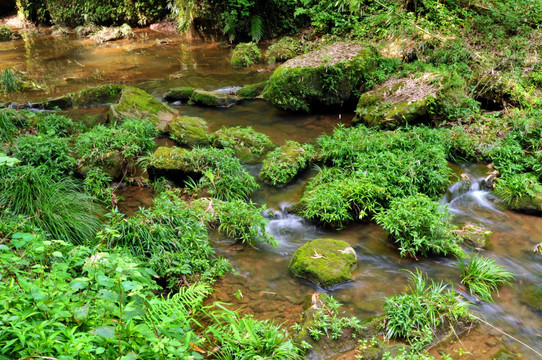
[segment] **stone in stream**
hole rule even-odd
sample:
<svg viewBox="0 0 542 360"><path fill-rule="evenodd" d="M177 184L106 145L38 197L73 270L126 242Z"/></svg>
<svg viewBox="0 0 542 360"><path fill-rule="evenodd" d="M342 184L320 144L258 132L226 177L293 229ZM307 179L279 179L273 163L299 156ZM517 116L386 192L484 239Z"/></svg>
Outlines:
<svg viewBox="0 0 542 360"><path fill-rule="evenodd" d="M521 302L534 310L538 311L542 311L542 283L538 282L532 282L522 286L519 296Z"/></svg>
<svg viewBox="0 0 542 360"><path fill-rule="evenodd" d="M237 126L233 127L224 127L210 135L212 146L219 148L227 148L233 150L235 154L242 162L249 163L254 163L259 161L261 157L271 150L275 148L276 146L267 135L256 131L250 127L244 127Z"/></svg>
<svg viewBox="0 0 542 360"><path fill-rule="evenodd" d="M191 87L186 87L182 86L184 87L179 87L171 89L167 92L165 96L165 100L169 102L183 101L186 102L190 100L192 96L192 95L196 89Z"/></svg>
<svg viewBox="0 0 542 360"><path fill-rule="evenodd" d="M175 109L155 99L153 96L142 90L134 87L126 86L121 90L119 102L111 107L108 114L108 118L110 122L121 122L127 119L148 119L160 132L165 132L169 123L176 118L180 117L180 113Z"/></svg>
<svg viewBox="0 0 542 360"><path fill-rule="evenodd" d="M303 145L294 141L287 141L284 145L267 154L260 172L260 178L265 182L277 186L284 186L293 180L297 175L306 170L310 162L316 153L313 145L307 144Z"/></svg>
<svg viewBox="0 0 542 360"><path fill-rule="evenodd" d="M353 100L353 95L363 84L364 75L376 69L377 63L376 59L378 55L376 50L370 50L358 43L350 42L336 42L322 48L294 58L287 61L276 69L268 81L263 93L264 98L276 107L288 111L294 111L311 112L335 106L340 106L344 103Z"/></svg>
<svg viewBox="0 0 542 360"><path fill-rule="evenodd" d="M209 144L209 140L207 135L209 124L203 119L198 117L184 116L179 117L174 119L167 125L166 130L169 134L171 138L181 145L190 147L199 146L199 145L204 146Z"/></svg>
<svg viewBox="0 0 542 360"><path fill-rule="evenodd" d="M188 166L184 157L189 153L189 150L183 148L162 146L155 150L151 157L150 156L148 171L151 179L155 179L160 177L164 177L178 184L182 184L189 178L198 179L201 175L195 171L192 167Z"/></svg>
<svg viewBox="0 0 542 360"><path fill-rule="evenodd" d="M289 264L289 269L295 276L309 279L314 282L323 287L329 287L351 280L352 271L356 268L357 260L356 254L353 248L345 241L332 239L316 239L308 242L295 251L294 255Z"/></svg>
<svg viewBox="0 0 542 360"><path fill-rule="evenodd" d="M491 245L489 241L492 232L482 227L471 224L466 224L462 229L458 229L454 231L461 239L470 243L477 248L487 248Z"/></svg>
<svg viewBox="0 0 542 360"><path fill-rule="evenodd" d="M211 107L225 108L230 107L236 104L240 100L238 96L220 91L209 91L198 89L193 92L191 96L191 101L197 105Z"/></svg>
<svg viewBox="0 0 542 360"><path fill-rule="evenodd" d="M415 77L394 79L390 80L374 89L361 95L357 107L355 121L364 123L368 126L377 126L383 128L395 128L402 125L426 122L430 119L429 112L429 107L436 98L439 92L442 88L442 76L434 73L426 73Z"/></svg>

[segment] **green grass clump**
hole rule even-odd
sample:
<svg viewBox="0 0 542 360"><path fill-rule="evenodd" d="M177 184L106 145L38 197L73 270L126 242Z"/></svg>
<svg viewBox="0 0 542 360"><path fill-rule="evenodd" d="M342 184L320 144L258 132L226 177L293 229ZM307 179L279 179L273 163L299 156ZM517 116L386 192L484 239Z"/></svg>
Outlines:
<svg viewBox="0 0 542 360"><path fill-rule="evenodd" d="M20 90L22 86L22 81L20 76L12 69L4 69L0 74L0 88L3 92L7 93L11 93L16 92Z"/></svg>
<svg viewBox="0 0 542 360"><path fill-rule="evenodd" d="M202 174L198 182L193 184L192 190L197 193L205 191L214 198L227 201L237 199L247 199L259 186L253 176L244 169L239 159L235 157L232 151L228 149L206 148L195 148L182 157L187 166Z"/></svg>
<svg viewBox="0 0 542 360"><path fill-rule="evenodd" d="M497 264L494 259L486 258L478 255L474 255L469 260L467 264L464 257L459 257L457 265L461 271L461 282L469 288L471 294L485 301L489 302L493 302L492 293L493 291L497 291L499 286L510 284L514 277L513 273L507 271L501 266Z"/></svg>
<svg viewBox="0 0 542 360"><path fill-rule="evenodd" d="M307 167L309 163L316 153L313 145L307 144L302 145L294 141L286 141L285 145L278 148L267 154L260 172L260 176L263 180L276 186L283 186L287 184L297 175Z"/></svg>
<svg viewBox="0 0 542 360"><path fill-rule="evenodd" d="M106 165L112 153L116 153L120 155L124 167L134 165L137 158L155 147L154 139L158 133L153 124L147 121L129 119L121 124L114 124L110 127L99 125L93 128L89 131L80 135L75 142L75 151L85 165L98 166Z"/></svg>
<svg viewBox="0 0 542 360"><path fill-rule="evenodd" d="M303 47L300 41L295 39L291 37L285 36L280 39L269 46L265 53L265 57L269 63L281 62L285 61L294 57L298 54L302 52Z"/></svg>
<svg viewBox="0 0 542 360"><path fill-rule="evenodd" d="M36 129L39 134L50 135L55 135L64 137L69 135L73 133L77 130L77 125L73 121L73 120L65 116L54 113L38 113L32 121L31 126L36 128Z"/></svg>
<svg viewBox="0 0 542 360"><path fill-rule="evenodd" d="M468 303L462 302L452 289L448 289L447 285L440 283L429 282L419 270L415 273L411 273L409 289L409 293L394 296L386 299L384 307L387 319L386 325L388 338L405 339L410 343L414 351L421 351L426 346L435 340L435 334L437 330L449 330L450 325L454 327L462 321L468 320L469 316Z"/></svg>
<svg viewBox="0 0 542 360"><path fill-rule="evenodd" d="M249 43L240 43L236 46L232 52L232 65L235 67L247 67L259 62L261 55L261 53L256 43L251 42Z"/></svg>
<svg viewBox="0 0 542 360"><path fill-rule="evenodd" d="M16 135L24 129L28 127L30 121L25 112L20 112L15 110L9 109L0 109L0 142L4 144L12 142Z"/></svg>
<svg viewBox="0 0 542 360"><path fill-rule="evenodd" d="M254 246L260 243L268 243L274 246L278 245L277 241L265 230L266 226L270 221L261 214L266 210L265 206L258 207L253 203L237 199L226 202L220 202L215 205L215 209L218 215L218 219L220 223L218 229L227 236L247 244Z"/></svg>
<svg viewBox="0 0 542 360"><path fill-rule="evenodd" d="M524 173L520 174L516 174L499 178L496 182L495 191L496 195L500 197L504 202L506 204L512 208L519 208L517 209L532 207L534 211L537 207L537 204L542 193L542 186L535 175L531 173Z"/></svg>
<svg viewBox="0 0 542 360"><path fill-rule="evenodd" d="M375 215L376 222L386 230L391 238L399 245L401 256L409 255L415 257L417 255L428 256L432 254L438 255L459 254L461 250L457 243L457 237L453 231L454 227L450 222L451 214L439 204L423 194L419 194L392 200L388 209L383 210Z"/></svg>
<svg viewBox="0 0 542 360"><path fill-rule="evenodd" d="M63 174L69 174L75 169L77 161L72 155L70 146L67 138L63 138L55 135L28 135L26 134L19 137L11 149L11 153L23 163L35 166L44 166L50 169L54 173L60 176Z"/></svg>
<svg viewBox="0 0 542 360"><path fill-rule="evenodd" d="M91 242L102 225L100 218L101 210L92 197L82 192L80 184L75 180L68 178L57 178L50 170L43 166L37 167L29 165L8 167L0 167L0 208L15 215L21 215L27 217L29 222L41 227L56 239L72 242L76 244L85 244Z"/></svg>

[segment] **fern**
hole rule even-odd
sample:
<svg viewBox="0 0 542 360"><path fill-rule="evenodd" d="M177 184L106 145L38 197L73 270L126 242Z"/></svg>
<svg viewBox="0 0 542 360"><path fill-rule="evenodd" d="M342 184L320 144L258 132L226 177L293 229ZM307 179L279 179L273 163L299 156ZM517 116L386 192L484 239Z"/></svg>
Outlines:
<svg viewBox="0 0 542 360"><path fill-rule="evenodd" d="M251 24L250 37L251 35L253 41L258 42L259 42L262 37L264 33L264 26L262 17L258 15L257 15L252 18Z"/></svg>

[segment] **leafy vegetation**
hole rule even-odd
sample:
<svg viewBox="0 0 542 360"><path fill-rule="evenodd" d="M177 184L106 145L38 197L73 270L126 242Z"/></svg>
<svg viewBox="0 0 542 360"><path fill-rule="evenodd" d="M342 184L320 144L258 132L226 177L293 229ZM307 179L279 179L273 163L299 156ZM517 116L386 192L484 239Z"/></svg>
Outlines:
<svg viewBox="0 0 542 360"><path fill-rule="evenodd" d="M11 93L16 92L20 90L22 86L20 76L13 69L5 68L0 74L0 88L3 92L7 93Z"/></svg>
<svg viewBox="0 0 542 360"><path fill-rule="evenodd" d="M237 126L233 127L224 127L210 135L211 141L213 146L220 148L228 149L232 150L241 161L252 162L256 160L268 151L275 147L273 143L267 135L256 131L251 127L244 127Z"/></svg>
<svg viewBox="0 0 542 360"><path fill-rule="evenodd" d="M258 47L255 43L241 43L236 46L232 52L232 65L235 67L247 67L259 62L261 57L261 53Z"/></svg>
<svg viewBox="0 0 542 360"><path fill-rule="evenodd" d="M274 150L267 155L263 163L263 166L260 172L260 177L265 181L277 186L282 186L287 184L297 175L307 167L309 163L316 153L313 145L307 144L302 145L297 142L288 140L284 145Z"/></svg>
<svg viewBox="0 0 542 360"><path fill-rule="evenodd" d="M457 265L461 271L461 282L467 286L473 295L487 302L492 302L492 292L497 291L498 287L502 285L509 285L514 278L514 275L510 272L506 270L501 266L496 264L495 260L477 255L473 255L469 260L467 264L465 257L459 257Z"/></svg>
<svg viewBox="0 0 542 360"><path fill-rule="evenodd" d="M423 256L427 256L431 254L452 255L460 254L461 250L457 243L457 239L456 234L452 231L454 227L450 222L450 215L446 208L435 202L425 195L420 194L392 200L389 208L382 211L375 215L376 222L384 228L389 234L392 239L399 244L399 248L402 256L409 255L414 257L419 254Z"/></svg>

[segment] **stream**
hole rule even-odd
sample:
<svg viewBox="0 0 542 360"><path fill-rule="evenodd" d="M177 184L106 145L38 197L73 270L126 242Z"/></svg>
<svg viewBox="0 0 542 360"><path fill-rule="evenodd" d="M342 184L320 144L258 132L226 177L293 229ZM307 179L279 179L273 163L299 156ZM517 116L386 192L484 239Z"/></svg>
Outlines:
<svg viewBox="0 0 542 360"><path fill-rule="evenodd" d="M322 237L330 237L348 242L357 251L358 267L351 282L327 290L344 305L341 309L362 319L382 314L385 298L406 290L409 272L419 268L434 280L450 282L475 305L474 312L483 319L538 351L542 351L542 300L538 300L539 309L527 306L522 296L533 286L542 287L542 255L531 252L536 244L542 242L542 218L503 210L499 205L499 200L482 184L490 169L483 165L451 165L456 174L467 174L471 181L470 188L460 191L458 182L451 185L441 201L454 215L456 225L473 224L491 230L490 247L481 252L514 273L517 279L512 286L503 287L493 303L477 302L459 282L459 271L452 258L410 259L401 257L381 227L371 223L351 225L339 232L321 228L287 212L287 206L299 199L304 184L316 171L311 170L291 184L279 189L265 185L254 195L253 201L268 205L270 220L267 230L280 242L277 248L264 246L260 249L232 246L231 241L213 233L212 242L219 255L229 258L236 271L218 281L214 299L233 303L233 307L252 313L259 319L271 319L289 326L299 320L304 297L316 291L326 291L294 278L288 273L288 263L295 250L307 241ZM190 86L212 90L220 88L240 86L265 80L273 70L272 66L260 65L238 70L232 68L229 59L231 49L230 45L188 39L175 34L165 34L137 28L135 39L99 44L89 39L53 36L49 29L41 29L37 37L26 35L18 40L0 43L0 68L13 67L23 72L39 86L39 90L18 95L17 102L34 101L105 83L124 83L138 86L160 99L169 87ZM234 125L249 126L268 135L279 146L286 140L311 141L323 133L330 133L338 123L351 123L353 114L302 115L283 113L260 99L225 109L209 109L178 104L174 105L182 114L199 116L209 121L212 130ZM151 193L136 187L127 187L117 192L126 199L123 210L131 214L140 206L151 206ZM526 359L537 359L536 355L523 345L502 335L502 340ZM97 108L77 112L81 114L102 114L106 109ZM257 175L259 166L251 166L250 172ZM475 342L471 346L484 346Z"/></svg>

